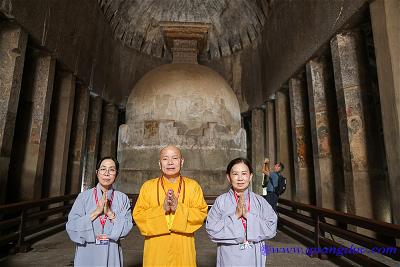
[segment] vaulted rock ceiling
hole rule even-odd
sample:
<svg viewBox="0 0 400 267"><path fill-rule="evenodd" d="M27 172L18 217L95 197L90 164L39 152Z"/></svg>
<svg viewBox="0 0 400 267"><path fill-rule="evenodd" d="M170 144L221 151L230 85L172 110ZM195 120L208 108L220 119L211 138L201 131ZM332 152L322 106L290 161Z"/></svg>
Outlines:
<svg viewBox="0 0 400 267"><path fill-rule="evenodd" d="M201 52L210 59L217 59L223 56L228 56L235 52L245 48L254 41L260 34L265 21L266 13L268 2L265 0L98 0L99 5L110 24L116 38L120 39L124 45L146 54L156 57L161 58L168 56L168 54L160 27L159 22L197 22L209 24L208 42L205 50Z"/></svg>

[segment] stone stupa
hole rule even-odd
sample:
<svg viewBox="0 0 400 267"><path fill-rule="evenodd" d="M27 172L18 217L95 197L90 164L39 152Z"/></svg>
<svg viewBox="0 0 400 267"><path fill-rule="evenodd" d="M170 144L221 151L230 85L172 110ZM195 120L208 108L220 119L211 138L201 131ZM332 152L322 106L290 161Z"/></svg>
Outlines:
<svg viewBox="0 0 400 267"><path fill-rule="evenodd" d="M207 67L197 64L197 56L201 47L205 44L207 32L207 25L201 24L186 24L166 23L162 25L167 43L171 50L174 62L156 68L147 73L134 87L128 99L126 107L126 124L120 126L118 141L118 159L121 165L121 170L117 183L117 187L124 192L133 193L138 193L142 184L149 179L160 175L158 162L160 149L166 145L173 144L180 148L185 159L182 174L196 179L200 184L205 194L219 194L228 188L225 172L226 165L233 158L246 155L246 138L245 131L241 127L241 117L239 103L233 91L229 85L218 73Z"/></svg>

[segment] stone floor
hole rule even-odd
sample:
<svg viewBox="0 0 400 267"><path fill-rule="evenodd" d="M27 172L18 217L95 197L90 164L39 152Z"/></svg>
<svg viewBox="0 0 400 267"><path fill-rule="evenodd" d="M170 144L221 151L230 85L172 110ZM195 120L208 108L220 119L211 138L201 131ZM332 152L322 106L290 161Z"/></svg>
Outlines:
<svg viewBox="0 0 400 267"><path fill-rule="evenodd" d="M73 266L74 246L64 231L37 243L32 246L32 250L27 253L21 253L9 256L0 260L0 266L14 266L18 267L23 266ZM272 253L268 256L267 263L268 266L294 266L298 267L321 266L343 266L343 264L335 264L329 261L323 261L317 258L311 258L304 254L282 253ZM131 233L122 243L124 254L125 266L132 267L141 266L142 258L143 238L139 233L135 226ZM203 227L196 233L196 238L197 260L198 266L215 266L216 254L216 245L210 242ZM269 247L305 248L306 247L282 232L278 232L277 236L266 243Z"/></svg>

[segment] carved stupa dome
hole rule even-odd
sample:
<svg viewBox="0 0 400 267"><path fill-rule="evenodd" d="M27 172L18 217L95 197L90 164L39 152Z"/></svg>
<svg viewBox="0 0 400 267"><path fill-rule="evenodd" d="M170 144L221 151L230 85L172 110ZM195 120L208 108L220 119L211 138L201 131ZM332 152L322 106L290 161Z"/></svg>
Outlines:
<svg viewBox="0 0 400 267"><path fill-rule="evenodd" d="M178 64L176 63L163 65L149 72L137 83L129 97L127 104L126 114L127 124L142 121L164 121L171 120L175 121L180 129L183 130L182 134L189 134L207 127L207 123L212 122L223 127L228 131L235 134L240 128L241 119L239 103L233 91L227 82L217 73L211 69L205 66L194 64Z"/></svg>

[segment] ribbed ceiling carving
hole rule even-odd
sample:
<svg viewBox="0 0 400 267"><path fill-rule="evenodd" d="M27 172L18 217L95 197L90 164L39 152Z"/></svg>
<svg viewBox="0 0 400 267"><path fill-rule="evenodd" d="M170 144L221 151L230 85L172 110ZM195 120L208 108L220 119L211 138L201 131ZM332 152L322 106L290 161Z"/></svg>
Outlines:
<svg viewBox="0 0 400 267"><path fill-rule="evenodd" d="M98 0L99 5L109 22L116 37L122 41L126 46L133 48L141 52L152 56L161 58L166 55L165 50L166 48L160 27L159 22L167 21L180 22L198 22L210 24L207 45L204 52L210 59L215 59L223 56L227 56L246 47L254 41L259 35L264 24L267 0Z"/></svg>

